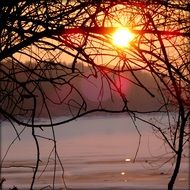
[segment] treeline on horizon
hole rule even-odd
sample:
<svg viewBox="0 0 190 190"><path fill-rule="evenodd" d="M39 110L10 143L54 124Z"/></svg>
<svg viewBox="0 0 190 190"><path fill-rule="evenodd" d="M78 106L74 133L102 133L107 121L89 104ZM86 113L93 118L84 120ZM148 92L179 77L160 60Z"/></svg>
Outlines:
<svg viewBox="0 0 190 190"><path fill-rule="evenodd" d="M36 117L69 115L76 115L77 113L95 109L122 110L124 105L121 93L125 96L128 110L143 112L159 111L163 104L161 95L152 76L148 72L140 71L134 71L133 74L129 71L124 72L120 74L103 70L105 71L97 70L93 70L93 67L86 66L79 64L80 66L73 71L67 64L47 63L39 63L41 64L29 63L21 64L9 62L3 62L1 66L2 73L8 73L1 76L1 104L3 109L8 113L13 115L30 116L34 106L33 99L34 95L37 102L35 110L36 110ZM139 80L143 87L139 86ZM152 93L147 93L147 89ZM109 79L113 80L110 83Z"/></svg>

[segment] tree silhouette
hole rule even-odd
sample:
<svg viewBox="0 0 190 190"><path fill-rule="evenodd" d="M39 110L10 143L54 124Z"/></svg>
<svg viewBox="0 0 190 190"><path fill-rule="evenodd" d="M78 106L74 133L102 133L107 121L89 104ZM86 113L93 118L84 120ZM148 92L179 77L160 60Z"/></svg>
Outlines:
<svg viewBox="0 0 190 190"><path fill-rule="evenodd" d="M177 1L156 0L148 1L132 1L128 0L120 1L94 1L90 0L64 1L57 0L47 1L34 0L30 1L6 1L2 0L0 8L0 40L1 45L0 56L1 65L0 69L1 85L1 116L11 122L19 139L19 134L14 126L14 122L20 125L32 128L32 135L36 143L37 152L36 165L30 189L33 189L40 159L40 150L36 128L51 127L54 135L54 126L66 123L79 117L95 112L121 113L125 112L129 113L133 121L138 120L145 122L151 126L153 130L166 144L170 149L169 156L175 160L175 167L167 188L172 190L179 170L184 149L190 139L189 129L190 107L190 77L189 48L190 26L188 21L190 9L190 5L187 0ZM122 86L123 80L134 85L146 94L150 101L153 99L159 102L153 109L142 109L131 107L131 101ZM119 48L112 43L112 34L120 26L129 28L135 35L128 48ZM87 98L90 95L80 89L77 83L80 79L97 85L97 79L99 84L96 90L97 102L92 105ZM148 121L141 117L142 114L156 113L167 114L168 119L167 126L161 126L157 123ZM146 72L154 83L155 89L145 84L141 78L138 72ZM36 117L47 116L49 123L42 123L36 122ZM105 96L108 96L112 103L118 102L116 107L109 107L105 102ZM69 116L60 121L55 120L55 109L59 111L59 115ZM53 134L55 158L55 163L60 161L56 148L56 140ZM175 123L170 122L174 116ZM105 88L109 95L105 95Z"/></svg>

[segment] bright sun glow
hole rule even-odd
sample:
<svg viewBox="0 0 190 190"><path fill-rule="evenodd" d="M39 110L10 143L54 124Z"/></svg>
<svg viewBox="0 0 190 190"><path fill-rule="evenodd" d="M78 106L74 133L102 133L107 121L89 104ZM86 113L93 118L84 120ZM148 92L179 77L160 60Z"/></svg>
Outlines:
<svg viewBox="0 0 190 190"><path fill-rule="evenodd" d="M132 32L131 32L126 28L120 28L118 29L117 29L115 33L114 33L112 37L113 41L113 45L114 44L119 47L125 47L129 46L130 41L134 38L134 36Z"/></svg>

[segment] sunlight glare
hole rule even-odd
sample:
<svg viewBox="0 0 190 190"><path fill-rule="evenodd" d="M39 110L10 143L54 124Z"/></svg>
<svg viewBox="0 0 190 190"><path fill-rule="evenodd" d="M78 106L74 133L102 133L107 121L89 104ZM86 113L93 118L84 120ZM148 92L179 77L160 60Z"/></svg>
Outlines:
<svg viewBox="0 0 190 190"><path fill-rule="evenodd" d="M122 48L129 46L129 44L132 40L134 37L133 33L131 32L126 28L120 28L116 30L112 37L113 40L113 44L119 47L124 47Z"/></svg>
<svg viewBox="0 0 190 190"><path fill-rule="evenodd" d="M126 162L130 162L132 160L130 158L126 158L125 160Z"/></svg>
<svg viewBox="0 0 190 190"><path fill-rule="evenodd" d="M121 172L121 175L125 175L125 172Z"/></svg>

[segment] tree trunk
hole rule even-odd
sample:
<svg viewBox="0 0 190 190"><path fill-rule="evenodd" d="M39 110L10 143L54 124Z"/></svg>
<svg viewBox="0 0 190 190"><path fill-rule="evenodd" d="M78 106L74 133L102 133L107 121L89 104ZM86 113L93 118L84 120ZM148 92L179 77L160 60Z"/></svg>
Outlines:
<svg viewBox="0 0 190 190"><path fill-rule="evenodd" d="M174 185L178 174L179 172L181 162L182 154L183 150L184 130L186 123L186 121L184 117L182 117L181 116L182 120L180 128L179 142L178 147L177 158L174 170L170 180L168 184L168 190L173 190Z"/></svg>

